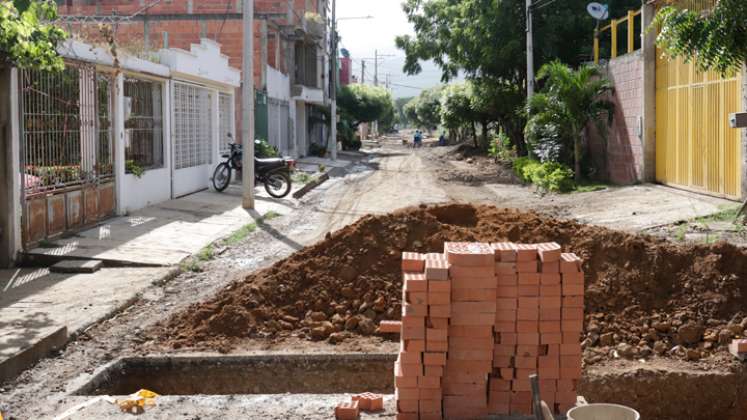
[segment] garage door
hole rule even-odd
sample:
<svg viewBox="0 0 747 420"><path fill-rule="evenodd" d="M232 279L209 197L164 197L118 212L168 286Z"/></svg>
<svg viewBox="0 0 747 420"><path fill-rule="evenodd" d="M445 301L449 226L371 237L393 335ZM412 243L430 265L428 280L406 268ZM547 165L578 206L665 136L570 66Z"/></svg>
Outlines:
<svg viewBox="0 0 747 420"><path fill-rule="evenodd" d="M211 169L215 138L213 127L213 91L202 87L183 83L174 82L173 97L174 118L173 122L174 142L174 169L173 192L174 197L179 197L208 188Z"/></svg>
<svg viewBox="0 0 747 420"><path fill-rule="evenodd" d="M657 54L657 92L656 96L657 116L657 164L656 169L657 180L662 183L713 195L736 199L741 197L741 146L739 130L730 128L728 121L728 114L741 111L741 74L723 78L713 72L701 73L693 65L680 60L671 61Z"/></svg>

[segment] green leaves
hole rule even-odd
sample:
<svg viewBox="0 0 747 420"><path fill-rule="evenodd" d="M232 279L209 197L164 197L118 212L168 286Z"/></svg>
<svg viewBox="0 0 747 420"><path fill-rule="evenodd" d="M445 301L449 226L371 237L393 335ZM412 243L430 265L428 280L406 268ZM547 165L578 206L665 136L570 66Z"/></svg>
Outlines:
<svg viewBox="0 0 747 420"><path fill-rule="evenodd" d="M354 125L364 122L369 122L376 121L394 114L394 104L390 93L384 88L358 84L354 84L346 86L339 90L337 99L341 114L347 118L354 121Z"/></svg>
<svg viewBox="0 0 747 420"><path fill-rule="evenodd" d="M58 17L55 2L43 0L32 1L20 0L0 0L0 60L6 60L21 68L32 68L49 71L61 71L64 67L64 62L56 52L57 45L68 36L63 30L51 24L45 23L47 21L52 21Z"/></svg>
<svg viewBox="0 0 747 420"><path fill-rule="evenodd" d="M739 71L747 60L747 3L743 0L720 0L710 13L704 14L671 6L662 8L655 18L651 28L659 28L657 43L669 57L682 57L689 62L693 62L702 71L714 70L724 77L728 77Z"/></svg>
<svg viewBox="0 0 747 420"><path fill-rule="evenodd" d="M409 102L404 106L404 111L409 120L422 128L433 129L437 128L441 121L441 103L442 93L444 90L444 86L438 86L422 91L420 95Z"/></svg>

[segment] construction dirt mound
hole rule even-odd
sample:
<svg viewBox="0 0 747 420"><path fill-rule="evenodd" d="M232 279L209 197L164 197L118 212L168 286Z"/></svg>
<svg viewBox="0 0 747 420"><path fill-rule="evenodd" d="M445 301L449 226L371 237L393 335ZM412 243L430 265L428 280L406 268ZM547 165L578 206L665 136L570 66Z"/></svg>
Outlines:
<svg viewBox="0 0 747 420"><path fill-rule="evenodd" d="M382 216L366 216L356 223L328 236L325 240L229 286L208 301L194 305L171 319L155 327L160 341L176 348L189 347L225 350L242 339L253 338L296 336L316 340L340 341L352 336L373 335L380 320L400 318L402 294L401 251L442 252L445 241L514 242L559 242L566 252L574 252L583 258L587 290L585 331L583 336L587 365L611 357L644 358L654 354L695 360L713 353L722 354L732 337L743 336L747 327L747 252L724 243L707 246L682 246L659 239L543 217L537 214L492 207L456 205L413 208Z"/></svg>

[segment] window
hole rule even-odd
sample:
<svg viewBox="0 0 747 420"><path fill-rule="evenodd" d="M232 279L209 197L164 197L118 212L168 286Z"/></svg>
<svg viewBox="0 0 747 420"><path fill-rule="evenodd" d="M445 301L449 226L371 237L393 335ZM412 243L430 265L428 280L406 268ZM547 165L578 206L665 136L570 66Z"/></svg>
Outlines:
<svg viewBox="0 0 747 420"><path fill-rule="evenodd" d="M144 170L162 168L164 164L162 95L162 83L129 78L124 81L125 109L125 155L127 172L131 173L134 166Z"/></svg>

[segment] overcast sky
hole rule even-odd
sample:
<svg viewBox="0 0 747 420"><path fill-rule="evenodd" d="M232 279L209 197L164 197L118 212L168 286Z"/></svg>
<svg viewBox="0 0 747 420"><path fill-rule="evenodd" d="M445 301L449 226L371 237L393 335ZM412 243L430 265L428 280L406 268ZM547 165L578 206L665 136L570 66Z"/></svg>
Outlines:
<svg viewBox="0 0 747 420"><path fill-rule="evenodd" d="M391 73L392 88L395 97L417 96L421 90L396 85L402 85L425 88L440 84L441 71L431 63L423 64L423 73L411 77L403 74L404 53L396 48L395 36L414 33L401 6L402 0L373 0L369 1L353 0L337 0L337 15L339 20L339 30L341 38L341 48L349 49L353 63L353 74L360 79L361 71L361 59L366 59L366 83L372 83L374 71L374 57L376 49L382 55L390 55L394 57L383 57L379 63L379 78L381 85L386 79L386 74ZM369 16L375 17L369 20L345 20L346 17Z"/></svg>

